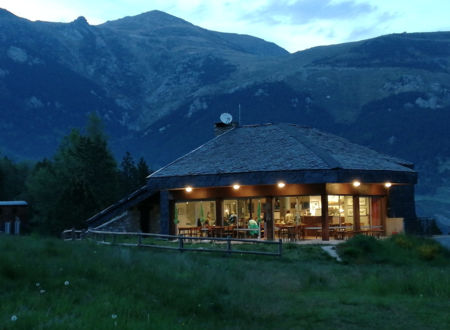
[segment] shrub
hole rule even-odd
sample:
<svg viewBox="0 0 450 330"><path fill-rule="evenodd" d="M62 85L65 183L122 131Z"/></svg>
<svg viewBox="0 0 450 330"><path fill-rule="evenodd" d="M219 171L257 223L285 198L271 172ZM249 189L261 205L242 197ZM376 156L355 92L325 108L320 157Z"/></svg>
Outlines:
<svg viewBox="0 0 450 330"><path fill-rule="evenodd" d="M373 237L357 236L338 246L338 251L341 257L345 262L352 263L387 263L399 265L414 264L425 262L435 262L439 263L445 260L449 254L440 244L431 239L422 238L408 235L395 235L385 240L377 240Z"/></svg>
<svg viewBox="0 0 450 330"><path fill-rule="evenodd" d="M373 237L365 236L361 235L357 235L338 247L338 252L343 260L347 262L365 263L370 262L379 262L383 261L380 252L383 248L382 244L377 240Z"/></svg>
<svg viewBox="0 0 450 330"><path fill-rule="evenodd" d="M400 247L405 248L410 248L414 245L413 244L410 238L404 235L395 235L391 237L392 242Z"/></svg>
<svg viewBox="0 0 450 330"><path fill-rule="evenodd" d="M437 244L424 244L417 247L417 250L420 258L424 260L431 260L435 259L439 256L440 256L442 252L442 248Z"/></svg>

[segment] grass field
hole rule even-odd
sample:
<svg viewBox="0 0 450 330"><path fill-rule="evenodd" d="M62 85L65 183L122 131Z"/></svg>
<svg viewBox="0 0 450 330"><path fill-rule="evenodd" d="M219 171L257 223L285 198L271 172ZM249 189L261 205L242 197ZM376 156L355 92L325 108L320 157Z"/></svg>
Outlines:
<svg viewBox="0 0 450 330"><path fill-rule="evenodd" d="M54 239L35 237L0 237L0 329L261 329L450 329L450 260L448 252L433 242L404 236L382 241L356 237L338 248L345 262L339 263L329 257L317 246L285 245L283 257L235 255L228 257L217 254L186 253L99 245L89 242L64 242Z"/></svg>

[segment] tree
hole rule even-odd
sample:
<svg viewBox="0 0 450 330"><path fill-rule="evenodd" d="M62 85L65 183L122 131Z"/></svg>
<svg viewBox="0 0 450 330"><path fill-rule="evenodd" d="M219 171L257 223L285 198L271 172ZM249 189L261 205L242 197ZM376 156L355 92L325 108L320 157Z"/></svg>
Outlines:
<svg viewBox="0 0 450 330"><path fill-rule="evenodd" d="M30 168L31 166L27 163L22 162L20 163L15 163L10 159L5 156L2 158L0 158L0 200L8 200L23 199L25 196L25 183L26 179L30 172Z"/></svg>
<svg viewBox="0 0 450 330"><path fill-rule="evenodd" d="M123 191L123 194L127 194L131 192L136 188L136 184L137 170L135 163L130 153L129 154L128 150L123 158L120 166Z"/></svg>
<svg viewBox="0 0 450 330"><path fill-rule="evenodd" d="M145 185L147 182L147 178L152 172L143 158L141 157L138 163L137 168L137 183L139 187Z"/></svg>
<svg viewBox="0 0 450 330"><path fill-rule="evenodd" d="M147 181L147 178L150 173L149 168L142 156L139 161L137 167L133 158L128 150L122 160L120 167L122 180L122 185L124 188L123 193L127 194L145 185Z"/></svg>
<svg viewBox="0 0 450 330"><path fill-rule="evenodd" d="M120 180L117 165L107 145L107 141L100 122L97 116L90 115L86 130L87 134L83 135L77 130L72 130L70 134L64 138L52 160L37 166L27 185L35 207L36 214L34 220L44 231L56 234L62 230L73 227L86 227L85 221L91 216L100 211L118 199L120 195Z"/></svg>

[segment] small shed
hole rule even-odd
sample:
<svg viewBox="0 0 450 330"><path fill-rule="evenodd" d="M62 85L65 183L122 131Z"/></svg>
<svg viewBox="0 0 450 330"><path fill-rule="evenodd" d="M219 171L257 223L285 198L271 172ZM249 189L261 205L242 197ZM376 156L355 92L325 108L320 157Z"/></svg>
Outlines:
<svg viewBox="0 0 450 330"><path fill-rule="evenodd" d="M11 234L19 235L27 221L28 205L27 201L0 201L0 233Z"/></svg>

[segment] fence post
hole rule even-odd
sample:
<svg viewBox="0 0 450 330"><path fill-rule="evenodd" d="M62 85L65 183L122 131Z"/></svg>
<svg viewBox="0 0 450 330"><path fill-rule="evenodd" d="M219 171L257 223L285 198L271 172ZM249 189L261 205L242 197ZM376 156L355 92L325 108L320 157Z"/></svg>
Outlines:
<svg viewBox="0 0 450 330"><path fill-rule="evenodd" d="M71 231L72 239L73 240L75 240L76 239L75 234L76 236L75 229L76 228L72 228L72 233Z"/></svg>
<svg viewBox="0 0 450 330"><path fill-rule="evenodd" d="M113 245L116 244L116 235L114 234L112 234L112 243Z"/></svg>
<svg viewBox="0 0 450 330"><path fill-rule="evenodd" d="M230 236L227 236L227 254L230 255L231 253L231 249L232 251Z"/></svg>
<svg viewBox="0 0 450 330"><path fill-rule="evenodd" d="M282 240L280 237L279 241L279 245L278 254L281 258L282 254Z"/></svg>
<svg viewBox="0 0 450 330"><path fill-rule="evenodd" d="M138 238L138 246L141 246L142 242L142 237L139 233Z"/></svg>
<svg viewBox="0 0 450 330"><path fill-rule="evenodd" d="M184 244L183 237L181 236L178 237L179 243L179 248L180 252L183 252L184 248Z"/></svg>

